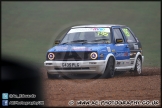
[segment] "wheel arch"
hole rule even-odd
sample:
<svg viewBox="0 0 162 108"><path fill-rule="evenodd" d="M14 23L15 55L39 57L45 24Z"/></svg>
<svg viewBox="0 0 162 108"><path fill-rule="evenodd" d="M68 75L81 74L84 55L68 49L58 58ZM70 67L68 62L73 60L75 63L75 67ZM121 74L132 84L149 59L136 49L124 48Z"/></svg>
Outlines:
<svg viewBox="0 0 162 108"><path fill-rule="evenodd" d="M139 57L141 61L141 66L142 64L142 54L139 52L137 52L134 62L133 67L133 71L135 69L136 61L138 57Z"/></svg>
<svg viewBox="0 0 162 108"><path fill-rule="evenodd" d="M138 56L140 59L142 63L142 55L138 55Z"/></svg>
<svg viewBox="0 0 162 108"><path fill-rule="evenodd" d="M106 62L104 67L105 67L102 72L102 74L103 74L106 68L108 61L110 57L113 57L114 61L114 69L116 64L116 59L114 55L111 53L109 53L106 58Z"/></svg>

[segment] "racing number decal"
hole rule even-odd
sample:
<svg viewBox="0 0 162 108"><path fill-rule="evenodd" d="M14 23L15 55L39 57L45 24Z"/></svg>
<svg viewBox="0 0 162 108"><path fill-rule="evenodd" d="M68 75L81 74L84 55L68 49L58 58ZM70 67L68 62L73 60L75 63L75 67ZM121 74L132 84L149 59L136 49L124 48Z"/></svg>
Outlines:
<svg viewBox="0 0 162 108"><path fill-rule="evenodd" d="M126 36L130 36L130 34L128 30L129 29L124 29L126 28L122 29L124 33Z"/></svg>
<svg viewBox="0 0 162 108"><path fill-rule="evenodd" d="M103 32L99 31L101 32L97 32L98 36L108 36L108 32Z"/></svg>

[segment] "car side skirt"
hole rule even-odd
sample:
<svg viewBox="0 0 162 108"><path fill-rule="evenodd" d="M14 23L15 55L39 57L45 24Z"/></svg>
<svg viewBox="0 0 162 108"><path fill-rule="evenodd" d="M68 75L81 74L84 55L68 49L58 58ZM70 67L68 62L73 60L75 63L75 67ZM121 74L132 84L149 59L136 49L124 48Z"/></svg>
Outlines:
<svg viewBox="0 0 162 108"><path fill-rule="evenodd" d="M131 58L127 60L116 60L115 70L118 71L123 71L134 70L137 58L139 56L142 56L142 61L143 64L144 60L144 55L143 57L142 54L139 52L138 51L135 57L136 58Z"/></svg>

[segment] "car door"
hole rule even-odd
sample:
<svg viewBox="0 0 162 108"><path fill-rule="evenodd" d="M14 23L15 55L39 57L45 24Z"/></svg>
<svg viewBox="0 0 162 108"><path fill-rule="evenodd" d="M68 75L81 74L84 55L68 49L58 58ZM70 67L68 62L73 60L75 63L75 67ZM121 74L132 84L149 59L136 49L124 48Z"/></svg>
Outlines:
<svg viewBox="0 0 162 108"><path fill-rule="evenodd" d="M131 29L127 27L122 27L124 28L120 28L122 29L122 33L123 33L129 46L130 51L130 55L131 65L133 65L135 61L135 59L137 52L141 52L141 48L142 48L140 43L137 38L131 30Z"/></svg>
<svg viewBox="0 0 162 108"><path fill-rule="evenodd" d="M130 51L128 45L128 44L125 40L125 38L124 38L122 33L120 29L121 28L114 28L112 29L114 38L114 43L115 53L114 54L116 58L116 67L120 67L127 66L130 64L130 59L129 61L130 57ZM124 41L120 43L118 43L116 41L116 39L121 39Z"/></svg>

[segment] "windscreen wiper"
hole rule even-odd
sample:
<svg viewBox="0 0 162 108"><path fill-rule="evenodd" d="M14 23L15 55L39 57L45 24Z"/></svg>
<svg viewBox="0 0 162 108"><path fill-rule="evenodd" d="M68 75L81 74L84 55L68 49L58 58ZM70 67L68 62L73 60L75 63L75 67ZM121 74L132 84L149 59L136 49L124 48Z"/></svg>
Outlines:
<svg viewBox="0 0 162 108"><path fill-rule="evenodd" d="M87 42L87 40L75 40L73 41L61 43L61 45L70 43L81 42Z"/></svg>
<svg viewBox="0 0 162 108"><path fill-rule="evenodd" d="M65 43L61 43L61 45L67 44L71 42L63 42Z"/></svg>
<svg viewBox="0 0 162 108"><path fill-rule="evenodd" d="M101 39L97 39L92 41L93 42L105 40L109 40L110 39L102 38Z"/></svg>
<svg viewBox="0 0 162 108"><path fill-rule="evenodd" d="M86 42L88 40L73 40L75 41L70 41L73 42Z"/></svg>

